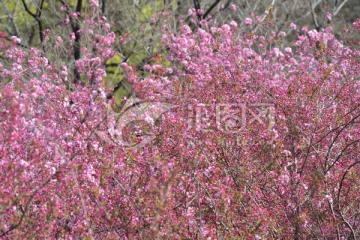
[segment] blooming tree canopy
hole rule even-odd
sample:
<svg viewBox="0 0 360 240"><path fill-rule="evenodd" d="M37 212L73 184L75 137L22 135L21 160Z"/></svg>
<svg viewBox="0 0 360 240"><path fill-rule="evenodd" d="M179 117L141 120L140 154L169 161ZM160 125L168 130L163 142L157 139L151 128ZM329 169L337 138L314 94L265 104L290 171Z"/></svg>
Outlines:
<svg viewBox="0 0 360 240"><path fill-rule="evenodd" d="M289 47L282 43L285 32L274 33L271 26L271 10L264 19L246 18L243 23L233 21L220 27L216 22L203 20L191 26L183 22L174 30L171 13L161 13L164 19L161 42L167 49L166 54L160 55L157 63L145 65L142 72L125 62L120 66L140 103L124 97L124 105L120 113L115 111L117 100L110 88L106 84L106 61L118 53L116 46L126 43L126 36L117 37L101 13L97 1L91 1L91 11L83 21L87 28L67 36L53 36L50 31L44 30L44 42L53 48L23 49L17 37L11 37L12 42L0 41L1 56L5 59L0 66L0 222L0 236L5 239L45 238L66 239L136 239L151 238L174 239L238 239L320 238L357 239L360 235L360 175L359 143L360 139L360 55L359 42L350 38L341 41L336 39L330 26L320 31L304 28L298 29L294 23L289 28L299 36ZM52 55L58 51L71 56L80 45L82 55L71 69ZM126 111L142 106L144 119L138 118L120 129L121 122L126 120ZM255 21L264 29L264 35L257 35L250 30ZM156 118L150 112L167 103L166 111ZM351 31L360 31L360 20L356 20ZM148 134L155 136L146 144L140 144ZM194 19L198 10L190 9ZM69 49L64 42L75 47Z"/></svg>

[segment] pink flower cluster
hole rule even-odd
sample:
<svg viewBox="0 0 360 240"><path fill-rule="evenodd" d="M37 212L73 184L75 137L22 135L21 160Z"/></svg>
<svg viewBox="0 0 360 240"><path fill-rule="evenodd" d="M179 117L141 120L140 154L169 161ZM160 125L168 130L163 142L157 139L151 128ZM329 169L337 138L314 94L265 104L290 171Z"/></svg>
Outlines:
<svg viewBox="0 0 360 240"><path fill-rule="evenodd" d="M14 37L9 45L0 42L0 51L5 60L0 66L0 162L0 238L23 239L33 238L40 239L142 239L146 238L165 239L281 239L334 238L355 239L360 233L359 205L360 163L359 158L360 125L359 44L347 46L333 35L330 28L319 31L303 28L294 44L285 47L281 41L285 34L272 32L265 36L244 32L248 28L234 22L220 26L203 22L201 28L193 29L185 24L173 31L165 30L161 43L169 49L160 59L167 59L166 63L147 64L141 70L125 62L121 64L122 73L142 102L135 104L130 98L125 100L124 107L118 115L112 108L120 100L109 96L105 80L105 62L117 52L114 46L116 39L105 19L96 12L85 21L88 27L82 31L82 56L74 65L48 61L46 54L37 49L25 50L18 47L18 39ZM135 146L148 136L153 136L151 143L137 148L118 144L119 139ZM152 113L164 104L171 104L171 108L155 120ZM57 51L72 51L63 45L63 39L58 37L53 40ZM74 66L81 76L78 83L72 82ZM98 1L91 1L92 11L98 11ZM253 25L251 18L245 18L244 25ZM189 15L202 14L191 9ZM354 24L355 30L359 28L358 20ZM296 30L296 24L291 24L290 28ZM119 39L125 43L127 35Z"/></svg>

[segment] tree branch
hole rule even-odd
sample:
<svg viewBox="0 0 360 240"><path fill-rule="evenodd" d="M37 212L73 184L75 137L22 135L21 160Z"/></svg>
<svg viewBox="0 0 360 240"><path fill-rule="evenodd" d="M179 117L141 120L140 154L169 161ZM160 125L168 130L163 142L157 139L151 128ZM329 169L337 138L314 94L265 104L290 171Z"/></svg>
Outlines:
<svg viewBox="0 0 360 240"><path fill-rule="evenodd" d="M203 17L204 20L217 5L220 1L221 0L216 0L209 8L204 14Z"/></svg>
<svg viewBox="0 0 360 240"><path fill-rule="evenodd" d="M349 0L344 0L336 10L334 10L333 16L336 16L345 5L348 1Z"/></svg>
<svg viewBox="0 0 360 240"><path fill-rule="evenodd" d="M105 16L106 6L106 0L102 0L101 11L104 16Z"/></svg>
<svg viewBox="0 0 360 240"><path fill-rule="evenodd" d="M66 164L65 164L61 166L60 166L58 170L53 174L45 181L39 186L37 187L31 195L26 203L25 208L22 208L21 211L22 213L19 220L16 224L12 224L9 228L9 229L0 233L0 237L2 237L6 236L12 231L19 227L22 223L28 210L31 203L34 198L43 187L50 183L50 181L56 177L62 169L66 167Z"/></svg>
<svg viewBox="0 0 360 240"><path fill-rule="evenodd" d="M193 0L195 9L196 9L196 13L198 17L199 21L200 20L202 19L202 15L200 14L198 10L202 9L201 8L201 6L199 0Z"/></svg>
<svg viewBox="0 0 360 240"><path fill-rule="evenodd" d="M7 4L4 3L4 1L2 1L3 8L5 11L7 15L10 20L12 26L15 32L15 34L10 34L13 35L20 37L18 28L14 20L14 18L13 14L11 14L8 8ZM16 8L14 8L14 13L16 10Z"/></svg>
<svg viewBox="0 0 360 240"><path fill-rule="evenodd" d="M314 10L315 10L316 4L314 7L312 1L313 0L310 0L310 4L312 17L316 28L319 32L320 28L320 27L317 21L317 18L316 18Z"/></svg>
<svg viewBox="0 0 360 240"><path fill-rule="evenodd" d="M62 4L66 6L66 12L70 19L71 26L73 34L75 35L75 39L73 47L74 52L73 54L75 63L74 70L74 83L78 83L80 80L80 74L77 67L76 66L76 61L80 59L81 57L81 52L80 37L81 39L80 32L80 26L78 21L72 17L70 12L69 9L70 9L68 5L66 4L64 0L60 0ZM77 13L80 15L82 7L82 0L78 0L77 3L75 11Z"/></svg>
<svg viewBox="0 0 360 240"><path fill-rule="evenodd" d="M22 0L22 2L26 12L31 16L34 18L38 25L39 29L39 33L40 41L44 52L44 45L43 47L44 38L43 27L41 19L43 5L45 0L42 0L40 4L40 6L38 6L37 13L35 13L31 12L31 11L25 1L26 0Z"/></svg>

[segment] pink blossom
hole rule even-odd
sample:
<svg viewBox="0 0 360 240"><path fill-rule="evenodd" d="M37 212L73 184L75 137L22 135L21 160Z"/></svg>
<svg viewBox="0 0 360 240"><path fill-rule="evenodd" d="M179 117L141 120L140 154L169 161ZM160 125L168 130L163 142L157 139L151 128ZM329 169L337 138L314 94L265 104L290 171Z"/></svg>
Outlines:
<svg viewBox="0 0 360 240"><path fill-rule="evenodd" d="M184 25L179 28L180 32L184 34L188 34L192 33L191 28L189 26L185 25Z"/></svg>
<svg viewBox="0 0 360 240"><path fill-rule="evenodd" d="M110 31L111 28L109 23L105 23L104 26L104 28L108 31Z"/></svg>
<svg viewBox="0 0 360 240"><path fill-rule="evenodd" d="M296 24L292 23L291 22L290 27L292 30L296 30L297 28Z"/></svg>
<svg viewBox="0 0 360 240"><path fill-rule="evenodd" d="M99 1L97 0L90 0L90 5L92 8L96 8L99 7Z"/></svg>
<svg viewBox="0 0 360 240"><path fill-rule="evenodd" d="M288 150L283 150L283 152L285 155L286 156L291 156L292 155L290 151Z"/></svg>
<svg viewBox="0 0 360 240"><path fill-rule="evenodd" d="M154 71L162 71L163 70L163 66L158 64L157 65L153 65L152 67Z"/></svg>
<svg viewBox="0 0 360 240"><path fill-rule="evenodd" d="M67 66L62 66L61 69L62 70L61 73L62 75L67 76L68 74Z"/></svg>
<svg viewBox="0 0 360 240"><path fill-rule="evenodd" d="M287 36L286 35L286 33L282 31L280 32L279 32L278 36L281 37Z"/></svg>
<svg viewBox="0 0 360 240"><path fill-rule="evenodd" d="M332 19L332 14L331 13L327 13L326 15L328 20L331 21Z"/></svg>
<svg viewBox="0 0 360 240"><path fill-rule="evenodd" d="M306 33L310 30L307 28L309 27L305 26L303 28L302 26L302 31Z"/></svg>
<svg viewBox="0 0 360 240"><path fill-rule="evenodd" d="M284 50L285 53L292 54L292 49L290 47L286 47Z"/></svg>
<svg viewBox="0 0 360 240"><path fill-rule="evenodd" d="M173 73L173 68L169 67L167 68L166 69L166 73L171 74Z"/></svg>
<svg viewBox="0 0 360 240"><path fill-rule="evenodd" d="M280 48L275 48L274 47L273 52L277 58L278 57L283 56L283 55L279 49Z"/></svg>
<svg viewBox="0 0 360 240"><path fill-rule="evenodd" d="M21 43L21 39L16 36L12 36L9 38L13 41L12 42L17 44Z"/></svg>
<svg viewBox="0 0 360 240"><path fill-rule="evenodd" d="M353 24L354 27L358 29L360 29L360 18L358 18Z"/></svg>
<svg viewBox="0 0 360 240"><path fill-rule="evenodd" d="M261 23L262 21L260 16L256 16L256 19L257 23Z"/></svg>
<svg viewBox="0 0 360 240"><path fill-rule="evenodd" d="M90 63L92 68L94 68L100 65L101 64L101 60L100 57L96 57L91 59L90 58Z"/></svg>
<svg viewBox="0 0 360 240"><path fill-rule="evenodd" d="M106 37L102 39L102 42L107 46L109 46L115 42L115 38L116 36L114 32L110 32Z"/></svg>
<svg viewBox="0 0 360 240"><path fill-rule="evenodd" d="M151 66L147 64L144 66L144 70L147 71L152 71L152 66Z"/></svg>
<svg viewBox="0 0 360 240"><path fill-rule="evenodd" d="M252 19L248 18L245 18L244 21L245 25L249 25L247 26L252 25Z"/></svg>
<svg viewBox="0 0 360 240"><path fill-rule="evenodd" d="M132 68L128 63L124 62L120 64L121 67L128 71L132 71Z"/></svg>
<svg viewBox="0 0 360 240"><path fill-rule="evenodd" d="M237 9L236 5L235 4L231 4L231 10L235 12Z"/></svg>
<svg viewBox="0 0 360 240"><path fill-rule="evenodd" d="M122 36L119 36L119 40L120 44L125 44L126 42L126 37Z"/></svg>
<svg viewBox="0 0 360 240"><path fill-rule="evenodd" d="M226 24L225 23L222 27L222 30L226 33L228 33L230 30L230 26Z"/></svg>
<svg viewBox="0 0 360 240"><path fill-rule="evenodd" d="M195 12L195 9L190 8L189 10L188 8L188 14L189 16L193 16Z"/></svg>
<svg viewBox="0 0 360 240"><path fill-rule="evenodd" d="M70 40L73 41L76 39L75 35L76 34L72 32L70 35Z"/></svg>
<svg viewBox="0 0 360 240"><path fill-rule="evenodd" d="M66 5L62 5L60 9L61 11L65 12L67 10L67 6Z"/></svg>
<svg viewBox="0 0 360 240"><path fill-rule="evenodd" d="M317 41L321 40L320 39L320 35L318 31L317 33L317 30L313 29L315 30L312 30L308 31L308 34L312 40Z"/></svg>
<svg viewBox="0 0 360 240"><path fill-rule="evenodd" d="M236 27L238 26L236 22L235 21L231 21L229 24L231 25L229 26Z"/></svg>
<svg viewBox="0 0 360 240"><path fill-rule="evenodd" d="M206 19L202 19L200 22L201 25L206 25L207 24L207 20Z"/></svg>
<svg viewBox="0 0 360 240"><path fill-rule="evenodd" d="M54 47L56 48L60 48L62 46L63 42L62 38L59 36L56 38L56 42Z"/></svg>

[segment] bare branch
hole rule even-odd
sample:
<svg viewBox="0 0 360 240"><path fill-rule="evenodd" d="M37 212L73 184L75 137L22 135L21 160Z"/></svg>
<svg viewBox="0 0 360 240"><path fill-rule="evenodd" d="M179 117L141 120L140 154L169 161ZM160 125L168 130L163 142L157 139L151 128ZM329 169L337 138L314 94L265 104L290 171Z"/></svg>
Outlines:
<svg viewBox="0 0 360 240"><path fill-rule="evenodd" d="M336 10L334 10L333 15L334 16L336 16L345 5L348 1L349 0L344 0Z"/></svg>
<svg viewBox="0 0 360 240"><path fill-rule="evenodd" d="M72 17L70 12L69 10L70 8L69 7L64 0L60 0L62 4L64 4L66 7L66 12L70 19L72 31L75 36L75 39L73 47L74 51L73 56L74 56L74 60L75 62L81 58L81 54L80 35L80 26L78 21ZM80 80L80 74L75 64L74 71L74 83L78 83ZM82 0L78 0L75 12L80 14L81 13L82 5Z"/></svg>
<svg viewBox="0 0 360 240"><path fill-rule="evenodd" d="M205 13L203 16L204 19L208 16L213 9L217 6L220 1L221 0L216 0L209 8Z"/></svg>
<svg viewBox="0 0 360 240"><path fill-rule="evenodd" d="M40 4L40 7L39 5L36 13L31 12L31 11L25 1L26 0L22 0L22 2L26 12L31 16L34 18L38 25L39 30L39 34L41 45L43 46L44 39L43 27L41 19L43 5L45 0L42 0ZM44 47L43 47L43 51L44 51Z"/></svg>
<svg viewBox="0 0 360 240"><path fill-rule="evenodd" d="M3 2L5 1L2 1L3 8L5 11L7 15L7 16L10 20L12 26L15 32L15 34L11 34L19 37L20 37L19 35L19 31L17 25L15 23L13 14L11 14L9 10L7 5ZM15 9L14 10L15 12Z"/></svg>
<svg viewBox="0 0 360 240"><path fill-rule="evenodd" d="M316 18L314 10L315 10L316 6L313 6L312 0L310 0L310 4L312 17L316 28L318 31L320 28L320 27L317 21L317 18Z"/></svg>

